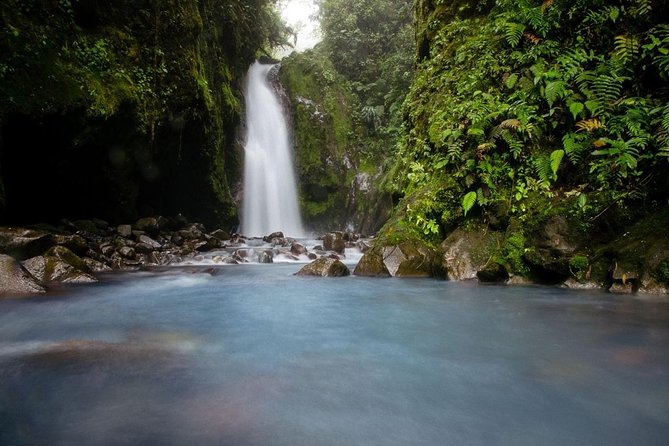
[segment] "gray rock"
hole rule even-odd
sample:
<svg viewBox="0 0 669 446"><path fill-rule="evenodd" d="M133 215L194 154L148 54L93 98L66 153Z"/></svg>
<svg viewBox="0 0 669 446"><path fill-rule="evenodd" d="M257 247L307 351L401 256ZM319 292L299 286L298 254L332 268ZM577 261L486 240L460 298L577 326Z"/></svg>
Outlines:
<svg viewBox="0 0 669 446"><path fill-rule="evenodd" d="M208 234L212 237L220 241L225 241L230 240L231 237L229 233L220 229L218 229Z"/></svg>
<svg viewBox="0 0 669 446"><path fill-rule="evenodd" d="M131 237L133 229L131 225L126 224L117 226L116 232L121 236L127 238Z"/></svg>
<svg viewBox="0 0 669 446"><path fill-rule="evenodd" d="M52 235L46 232L24 228L8 227L0 227L0 253L8 255L20 261L42 254L51 247L54 246L55 242Z"/></svg>
<svg viewBox="0 0 669 446"><path fill-rule="evenodd" d="M329 258L321 258L305 266L295 274L298 276L308 276L331 277L340 277L349 276L350 272L347 266L343 263L341 261Z"/></svg>
<svg viewBox="0 0 669 446"><path fill-rule="evenodd" d="M291 246L290 252L293 254L298 256L303 254L307 254L307 250L306 247L299 243L295 242Z"/></svg>
<svg viewBox="0 0 669 446"><path fill-rule="evenodd" d="M146 235L140 235L138 239L138 243L142 243L148 246L154 250L158 250L162 248L162 245L158 242L150 237Z"/></svg>
<svg viewBox="0 0 669 446"><path fill-rule="evenodd" d="M140 218L133 226L135 230L141 231L146 233L152 236L156 236L160 232L160 228L157 219L153 217Z"/></svg>
<svg viewBox="0 0 669 446"><path fill-rule="evenodd" d="M263 250L257 254L257 261L260 263L273 263L274 254L272 250Z"/></svg>
<svg viewBox="0 0 669 446"><path fill-rule="evenodd" d="M332 251L342 254L345 253L346 243L341 232L327 233L323 238L323 245L325 250Z"/></svg>
<svg viewBox="0 0 669 446"><path fill-rule="evenodd" d="M0 297L19 297L28 295L41 294L46 293L45 289L32 274L17 261L13 258L6 255L0 254Z"/></svg>
<svg viewBox="0 0 669 446"><path fill-rule="evenodd" d="M472 280L477 278L477 272L485 266L496 251L503 238L502 233L481 228L476 228L472 230L458 229L452 232L444 241L440 247L443 253L442 264L449 280Z"/></svg>
<svg viewBox="0 0 669 446"><path fill-rule="evenodd" d="M40 256L27 260L24 264L36 277L44 283L58 282L69 283L86 283L97 282L97 279L92 275L92 271L88 265L78 256L66 248L61 246L56 246L47 251L44 256Z"/></svg>
<svg viewBox="0 0 669 446"><path fill-rule="evenodd" d="M136 254L135 250L131 247L127 246L122 246L118 251L118 252L123 258L131 260L135 259L136 255Z"/></svg>

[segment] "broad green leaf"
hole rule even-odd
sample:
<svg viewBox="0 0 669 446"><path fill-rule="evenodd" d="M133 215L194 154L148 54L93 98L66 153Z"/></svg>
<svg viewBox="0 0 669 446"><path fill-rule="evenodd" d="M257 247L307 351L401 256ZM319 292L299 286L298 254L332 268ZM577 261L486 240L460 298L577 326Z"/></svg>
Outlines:
<svg viewBox="0 0 669 446"><path fill-rule="evenodd" d="M462 202L462 206L464 210L464 211L465 216L469 212L476 202L477 197L477 193L473 191L468 193L463 197Z"/></svg>
<svg viewBox="0 0 669 446"><path fill-rule="evenodd" d="M569 106L570 111L572 114L575 120L576 120L578 115L584 110L584 104L580 102L572 102Z"/></svg>
<svg viewBox="0 0 669 446"><path fill-rule="evenodd" d="M581 193L578 198L578 204L579 208L583 209L586 206L587 202L587 197L585 194Z"/></svg>

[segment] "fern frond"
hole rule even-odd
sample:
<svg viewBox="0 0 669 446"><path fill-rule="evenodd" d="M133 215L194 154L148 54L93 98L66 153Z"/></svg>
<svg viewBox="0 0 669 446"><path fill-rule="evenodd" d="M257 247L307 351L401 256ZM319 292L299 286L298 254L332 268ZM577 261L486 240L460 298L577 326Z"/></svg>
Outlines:
<svg viewBox="0 0 669 446"><path fill-rule="evenodd" d="M611 104L620 98L622 89L622 86L624 78L608 74L600 74L592 79L591 84L591 90L596 100L603 104Z"/></svg>
<svg viewBox="0 0 669 446"><path fill-rule="evenodd" d="M502 129L509 129L517 131L521 126L521 124L520 120L513 118L512 119L508 119L501 122L498 127Z"/></svg>
<svg viewBox="0 0 669 446"><path fill-rule="evenodd" d="M534 159L534 169L537 176L540 181L546 183L550 183L554 178L552 169L551 164L551 160L549 156L539 156Z"/></svg>
<svg viewBox="0 0 669 446"><path fill-rule="evenodd" d="M615 47L614 55L620 59L625 63L636 57L639 53L640 47L640 43L638 39L633 36L620 35L615 37L614 41Z"/></svg>
<svg viewBox="0 0 669 446"><path fill-rule="evenodd" d="M589 136L585 134L571 133L567 133L563 138L563 147L568 158L574 164L580 163L586 153L590 152L590 148L588 144Z"/></svg>
<svg viewBox="0 0 669 446"><path fill-rule="evenodd" d="M511 22L507 22L505 25L505 38L508 44L512 47L516 47L520 41L526 28L526 26L522 24Z"/></svg>
<svg viewBox="0 0 669 446"><path fill-rule="evenodd" d="M543 13L541 6L537 8L527 8L522 11L525 20L532 28L535 31L542 37L546 37L547 34L550 28L550 25Z"/></svg>
<svg viewBox="0 0 669 446"><path fill-rule="evenodd" d="M509 132L505 132L502 136L502 138L508 146L513 158L518 159L523 151L524 143L513 134Z"/></svg>
<svg viewBox="0 0 669 446"><path fill-rule="evenodd" d="M453 160L460 160L463 154L464 140L459 139L452 142L447 145L447 157Z"/></svg>
<svg viewBox="0 0 669 446"><path fill-rule="evenodd" d="M552 107L555 101L560 97L564 97L567 91L567 86L565 82L561 80L558 80L547 83L544 90L544 96L550 107Z"/></svg>
<svg viewBox="0 0 669 446"><path fill-rule="evenodd" d="M633 8L632 15L638 17L642 17L648 15L652 8L651 3L650 5L650 0L636 0L636 6L637 7Z"/></svg>
<svg viewBox="0 0 669 446"><path fill-rule="evenodd" d="M599 118L590 118L588 119L579 121L576 124L577 131L584 131L590 133L594 132L594 131L605 127Z"/></svg>

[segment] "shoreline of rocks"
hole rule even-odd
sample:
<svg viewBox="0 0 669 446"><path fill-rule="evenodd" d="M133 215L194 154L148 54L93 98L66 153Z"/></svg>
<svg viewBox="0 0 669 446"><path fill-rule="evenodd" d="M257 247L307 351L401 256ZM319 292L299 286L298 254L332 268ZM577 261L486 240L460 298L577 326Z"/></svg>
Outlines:
<svg viewBox="0 0 669 446"><path fill-rule="evenodd" d="M215 264L273 263L275 256L282 255L293 260L314 261L324 257L337 262L343 257L346 248L357 247L363 252L370 247L356 234L339 232L329 233L320 238L322 244L309 251L304 245L278 231L261 238L248 238L219 229L208 231L201 223L194 223L179 215L175 217L151 217L143 218L132 224L113 226L102 220L61 221L58 226L44 225L0 227L0 296L17 297L44 294L52 284L69 284L92 283L99 281L97 274L118 271L131 271L145 268L178 265L185 262L202 260L205 254L212 252L221 253L212 258Z"/></svg>

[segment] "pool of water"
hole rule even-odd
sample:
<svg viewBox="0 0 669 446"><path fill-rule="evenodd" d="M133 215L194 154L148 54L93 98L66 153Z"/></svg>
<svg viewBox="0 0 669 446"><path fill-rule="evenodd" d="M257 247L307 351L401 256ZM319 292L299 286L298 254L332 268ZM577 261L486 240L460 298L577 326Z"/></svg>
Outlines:
<svg viewBox="0 0 669 446"><path fill-rule="evenodd" d="M663 300L646 301L596 292L574 292L554 288L487 286L428 280L346 278L328 279L294 277L298 264L177 268L111 276L102 284L64 289L47 298L0 302L0 445L251 445L265 446L364 445L665 445L669 436L669 304Z"/></svg>

